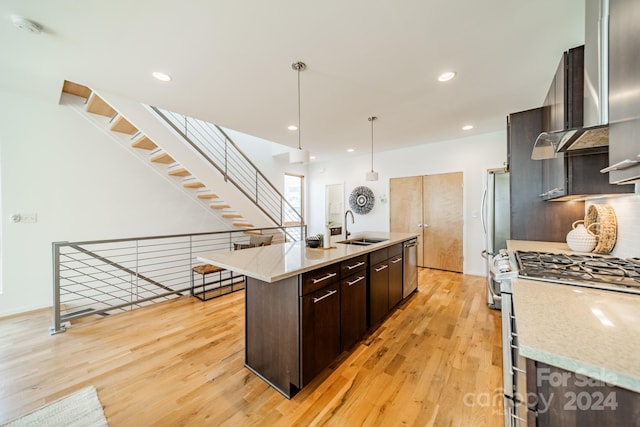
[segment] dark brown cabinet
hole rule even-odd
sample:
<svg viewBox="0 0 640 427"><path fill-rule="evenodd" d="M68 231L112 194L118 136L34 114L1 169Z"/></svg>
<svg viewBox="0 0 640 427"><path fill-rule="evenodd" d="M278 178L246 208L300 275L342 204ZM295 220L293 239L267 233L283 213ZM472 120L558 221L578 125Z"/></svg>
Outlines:
<svg viewBox="0 0 640 427"><path fill-rule="evenodd" d="M385 261L369 266L369 320L368 324L371 326L378 324L384 317L387 313L389 308L388 281L388 275L389 263L387 259L383 260Z"/></svg>
<svg viewBox="0 0 640 427"><path fill-rule="evenodd" d="M301 353L302 375L301 382L303 386L309 383L315 376L332 362L341 353L340 328L340 285L337 279L317 291L301 297Z"/></svg>
<svg viewBox="0 0 640 427"><path fill-rule="evenodd" d="M547 132L560 131L582 126L583 122L584 52L584 45L563 53L560 61L544 102L542 110L542 130ZM541 197L546 200L568 195L567 176L567 160L564 154L559 154L556 158L541 160L542 166L542 180Z"/></svg>
<svg viewBox="0 0 640 427"><path fill-rule="evenodd" d="M369 289L368 293L369 311L368 322L369 326L373 326L379 323L386 315L402 298L402 244L398 244L374 252L370 254L369 266Z"/></svg>
<svg viewBox="0 0 640 427"><path fill-rule="evenodd" d="M391 309L397 305L402 299L403 295L403 259L402 246L396 245L399 248L391 247L389 250L390 254L389 263L389 309ZM399 253L395 253L398 251L399 249Z"/></svg>
<svg viewBox="0 0 640 427"><path fill-rule="evenodd" d="M510 176L510 199L511 239L518 240L529 240L563 242L566 238L566 234L572 229L572 222L584 218L584 202L562 203L554 203L546 202L541 198L542 186L543 162L531 159L531 154L536 138L542 130L543 114L543 108L538 108L521 112L510 114L507 120L507 147Z"/></svg>
<svg viewBox="0 0 640 427"><path fill-rule="evenodd" d="M565 130L583 126L584 58L584 46L579 46L563 53L543 105L543 130L549 132Z"/></svg>
<svg viewBox="0 0 640 427"><path fill-rule="evenodd" d="M341 352L349 350L364 337L371 325L375 326L384 318L392 307L389 303L389 294L395 301L397 293L402 299L402 243L360 255L293 276L272 282L267 282L250 277L246 277L246 317L245 366L258 375L286 397L290 398L339 357ZM371 262L375 263L371 270L375 273L368 281ZM372 312L375 320L373 324L369 322Z"/></svg>
<svg viewBox="0 0 640 427"><path fill-rule="evenodd" d="M622 388L607 384L602 381L529 359L527 363L527 393L529 405L536 415L534 424L530 423L526 424L541 427L555 426L578 427L598 427L602 426L615 427L621 427L640 426L640 394Z"/></svg>
<svg viewBox="0 0 640 427"><path fill-rule="evenodd" d="M610 185L607 177L599 171L609 165L609 147L605 145L598 146L595 144L590 148L562 151L554 158L542 160L542 183L541 196L543 200L566 201L591 195L627 193L633 192L633 187ZM549 132L579 128L583 126L584 104L584 46L580 46L564 52L546 97L542 110L542 130Z"/></svg>
<svg viewBox="0 0 640 427"><path fill-rule="evenodd" d="M364 335L367 329L367 256L365 255L348 260L341 263L340 301L340 320L341 342L341 350L346 351L353 347Z"/></svg>

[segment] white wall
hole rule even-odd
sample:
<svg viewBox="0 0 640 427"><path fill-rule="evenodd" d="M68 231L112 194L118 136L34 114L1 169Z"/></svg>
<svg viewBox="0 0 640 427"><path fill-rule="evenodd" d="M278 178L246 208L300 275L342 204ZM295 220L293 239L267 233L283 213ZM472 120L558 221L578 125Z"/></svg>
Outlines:
<svg viewBox="0 0 640 427"><path fill-rule="evenodd" d="M169 185L156 169L145 164L69 108L11 94L3 94L0 104L0 158L2 194L2 274L3 292L0 296L0 316L51 305L51 242L61 240L85 240L222 230L226 227L199 203L179 189ZM468 274L485 275L485 265L479 254L484 246L479 210L486 169L502 166L506 159L506 132L491 133L404 149L375 153L374 168L381 174L378 182L366 182L364 177L370 166L369 153L353 157L345 153L344 159L305 166L288 164L286 155L273 156L273 148L266 145L248 149L258 165L278 187L282 189L282 174L286 171L307 176L307 219L310 234L324 231L324 197L326 184L345 183L345 199L356 186L368 185L377 198L375 208L367 215L357 215L352 231L387 231L389 227L389 204L380 203L380 196L388 197L389 178L462 171L464 175L464 271ZM14 224L9 222L10 213L38 213L37 224Z"/></svg>
<svg viewBox="0 0 640 427"><path fill-rule="evenodd" d="M52 305L52 291L51 242L64 240L73 241L213 231L227 228L206 207L180 189L171 185L151 166L142 162L70 108L2 92L0 96L0 146L2 205L2 278L3 290L0 296L0 316ZM9 218L11 213L37 213L38 220L36 224L10 223Z"/></svg>
<svg viewBox="0 0 640 427"><path fill-rule="evenodd" d="M636 195L597 200L585 203L585 214L588 210L588 208L592 203L605 204L609 204L613 209L615 213L617 222L617 235L616 244L611 254L618 257L623 258L640 257L640 184L636 184Z"/></svg>
<svg viewBox="0 0 640 427"><path fill-rule="evenodd" d="M356 186L364 185L371 188L376 198L376 204L369 214L355 216L355 224L348 224L350 231L389 231L389 204L380 202L381 195L388 197L390 178L455 172L463 172L464 186L464 234L464 270L465 274L486 275L485 260L479 255L484 247L483 233L480 218L480 205L487 169L502 167L506 159L506 130L454 140L422 145L417 147L374 153L374 170L379 171L379 180L375 182L365 182L365 174L370 168L370 154L353 157L345 153L345 157L331 162L312 164L309 169L310 182L309 187L309 209L308 222L310 235L324 231L325 211L324 204L325 184L345 183L345 205L348 209L348 196Z"/></svg>

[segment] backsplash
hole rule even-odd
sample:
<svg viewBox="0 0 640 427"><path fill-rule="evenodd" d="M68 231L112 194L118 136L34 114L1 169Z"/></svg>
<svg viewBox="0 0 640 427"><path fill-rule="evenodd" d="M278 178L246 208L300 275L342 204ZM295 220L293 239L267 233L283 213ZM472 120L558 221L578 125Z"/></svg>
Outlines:
<svg viewBox="0 0 640 427"><path fill-rule="evenodd" d="M621 258L640 257L640 194L639 192L640 184L636 184L636 196L618 197L600 200L592 202L586 202L585 207L587 210L591 204L607 204L613 207L617 220L617 239L616 244L611 254Z"/></svg>

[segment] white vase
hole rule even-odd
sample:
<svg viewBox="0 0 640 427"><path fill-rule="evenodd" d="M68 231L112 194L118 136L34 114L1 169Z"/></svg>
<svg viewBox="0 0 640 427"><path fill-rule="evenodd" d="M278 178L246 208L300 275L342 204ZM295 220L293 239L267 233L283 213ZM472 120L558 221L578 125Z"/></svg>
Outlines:
<svg viewBox="0 0 640 427"><path fill-rule="evenodd" d="M588 229L584 227L584 221L581 220L573 222L572 229L567 235L566 240L569 247L576 252L590 252L595 248L597 241L596 235ZM592 223L589 227L595 225L598 223Z"/></svg>

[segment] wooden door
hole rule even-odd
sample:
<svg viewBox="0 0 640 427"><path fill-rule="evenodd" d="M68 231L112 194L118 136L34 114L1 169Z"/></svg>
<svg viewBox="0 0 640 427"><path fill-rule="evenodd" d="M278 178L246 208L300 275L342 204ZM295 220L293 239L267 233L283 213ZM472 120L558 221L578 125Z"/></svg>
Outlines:
<svg viewBox="0 0 640 427"><path fill-rule="evenodd" d="M423 183L422 176L395 178L390 179L390 191L389 195L390 213L390 232L414 233L418 235L417 255L418 265L423 267L423 239L422 234L423 208L422 195L423 191L422 187Z"/></svg>
<svg viewBox="0 0 640 427"><path fill-rule="evenodd" d="M423 246L424 260L422 264L426 267L459 272L463 272L463 172L452 173L423 176Z"/></svg>

